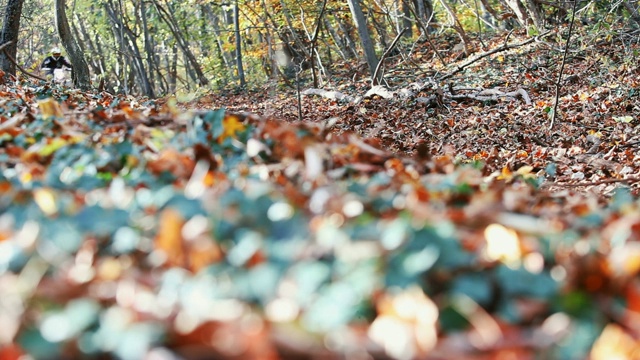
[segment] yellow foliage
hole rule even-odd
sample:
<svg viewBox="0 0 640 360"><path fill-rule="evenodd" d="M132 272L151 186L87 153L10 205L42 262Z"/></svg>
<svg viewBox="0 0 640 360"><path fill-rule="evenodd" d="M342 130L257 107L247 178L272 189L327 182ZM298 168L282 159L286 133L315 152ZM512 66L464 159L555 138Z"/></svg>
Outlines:
<svg viewBox="0 0 640 360"><path fill-rule="evenodd" d="M63 111L60 105L54 98L48 98L43 100L38 101L38 106L40 110L42 115L44 118L55 117L63 117Z"/></svg>

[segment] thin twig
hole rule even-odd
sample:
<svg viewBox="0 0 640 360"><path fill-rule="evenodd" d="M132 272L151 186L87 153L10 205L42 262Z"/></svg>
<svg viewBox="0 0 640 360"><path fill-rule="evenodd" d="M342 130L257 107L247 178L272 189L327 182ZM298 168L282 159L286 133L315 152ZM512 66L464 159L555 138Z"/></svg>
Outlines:
<svg viewBox="0 0 640 360"><path fill-rule="evenodd" d="M322 18L325 12L327 4L327 0L324 0L321 9L320 13L317 20L316 25L313 36L310 40L311 44L310 59L311 63L314 87L318 88L318 80L316 74L316 70L313 57L316 52L316 46L318 38L319 32L322 22ZM320 66L322 66L320 62L318 61ZM317 59L319 60L319 55Z"/></svg>
<svg viewBox="0 0 640 360"><path fill-rule="evenodd" d="M299 68L296 71L296 82L297 102L298 118L301 123L303 119L302 112L301 96L300 83L300 73L302 72L302 68L301 65L298 65Z"/></svg>
<svg viewBox="0 0 640 360"><path fill-rule="evenodd" d="M564 69L566 62L569 47L574 24L577 5L578 1L574 0L572 12L572 18L569 26L569 30L566 42L565 44L563 58L557 80L555 86L555 97L552 118L549 126L549 130L553 128L557 114L557 110L559 102L559 97L562 78Z"/></svg>
<svg viewBox="0 0 640 360"><path fill-rule="evenodd" d="M433 12L427 23L426 28L422 21L417 20L417 19L421 18L417 14L412 4L407 3L408 8L416 20L416 24L421 28L426 39L432 49L444 67L446 68L448 65L447 63L436 47L429 35L428 27L430 22L434 15Z"/></svg>
<svg viewBox="0 0 640 360"><path fill-rule="evenodd" d="M394 39L389 47L385 51L382 55L374 72L372 80L374 83L373 85L378 85L374 82L377 82L379 72L385 59L395 46L401 37L408 29L409 28L404 28L404 29L400 31Z"/></svg>

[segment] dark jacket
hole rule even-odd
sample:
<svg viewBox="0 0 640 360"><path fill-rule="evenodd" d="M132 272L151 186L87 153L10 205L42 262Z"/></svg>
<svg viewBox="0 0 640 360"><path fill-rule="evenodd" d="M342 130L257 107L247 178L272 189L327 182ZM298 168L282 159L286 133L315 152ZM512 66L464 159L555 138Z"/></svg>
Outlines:
<svg viewBox="0 0 640 360"><path fill-rule="evenodd" d="M56 58L52 56L49 56L45 58L40 68L44 70L46 74L52 74L55 69L59 69L65 66L71 68L72 66L62 55Z"/></svg>

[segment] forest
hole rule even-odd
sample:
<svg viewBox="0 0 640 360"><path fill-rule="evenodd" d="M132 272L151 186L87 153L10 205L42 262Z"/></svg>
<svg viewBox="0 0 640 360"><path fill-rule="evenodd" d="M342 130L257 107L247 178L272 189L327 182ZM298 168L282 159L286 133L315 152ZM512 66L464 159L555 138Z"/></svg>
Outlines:
<svg viewBox="0 0 640 360"><path fill-rule="evenodd" d="M2 0L0 49L0 360L114 359L335 360L640 359L640 154L640 5L637 1L479 0L237 0L222 2L199 0ZM40 65L58 47L73 67L61 78L47 76Z"/></svg>

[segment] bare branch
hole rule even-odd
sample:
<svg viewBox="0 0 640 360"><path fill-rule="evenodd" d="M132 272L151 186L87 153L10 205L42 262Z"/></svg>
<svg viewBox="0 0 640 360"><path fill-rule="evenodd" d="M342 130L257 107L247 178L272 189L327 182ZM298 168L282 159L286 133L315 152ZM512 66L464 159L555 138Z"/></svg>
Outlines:
<svg viewBox="0 0 640 360"><path fill-rule="evenodd" d="M399 32L392 42L391 44L385 51L382 55L375 70L372 78L373 80L378 79L378 75L383 63L385 59L388 55L393 49L401 37L408 29L409 28L404 28L403 30Z"/></svg>
<svg viewBox="0 0 640 360"><path fill-rule="evenodd" d="M572 18L570 23L569 30L567 38L565 45L563 57L560 69L557 80L555 86L555 97L554 104L551 121L549 125L549 129L553 128L557 115L557 111L559 100L559 96L562 79L564 69L566 62L569 47L574 24L577 5L578 1L574 0L573 8L572 13Z"/></svg>
<svg viewBox="0 0 640 360"><path fill-rule="evenodd" d="M48 80L25 70L22 66L18 64L14 58L10 55L6 49L6 47L10 45L13 42L7 42L7 43L0 45L0 50L2 50L7 58L24 74L29 76L40 80L46 81Z"/></svg>
<svg viewBox="0 0 640 360"><path fill-rule="evenodd" d="M482 53L474 56L462 64L457 66L457 68L451 72L442 76L439 80L444 80L449 78L465 69L465 68L481 59L497 53L509 50L523 46L536 41L540 38L547 35L549 32L548 30L547 32L519 43L509 45L505 43L505 44L499 47L493 49L487 52Z"/></svg>

